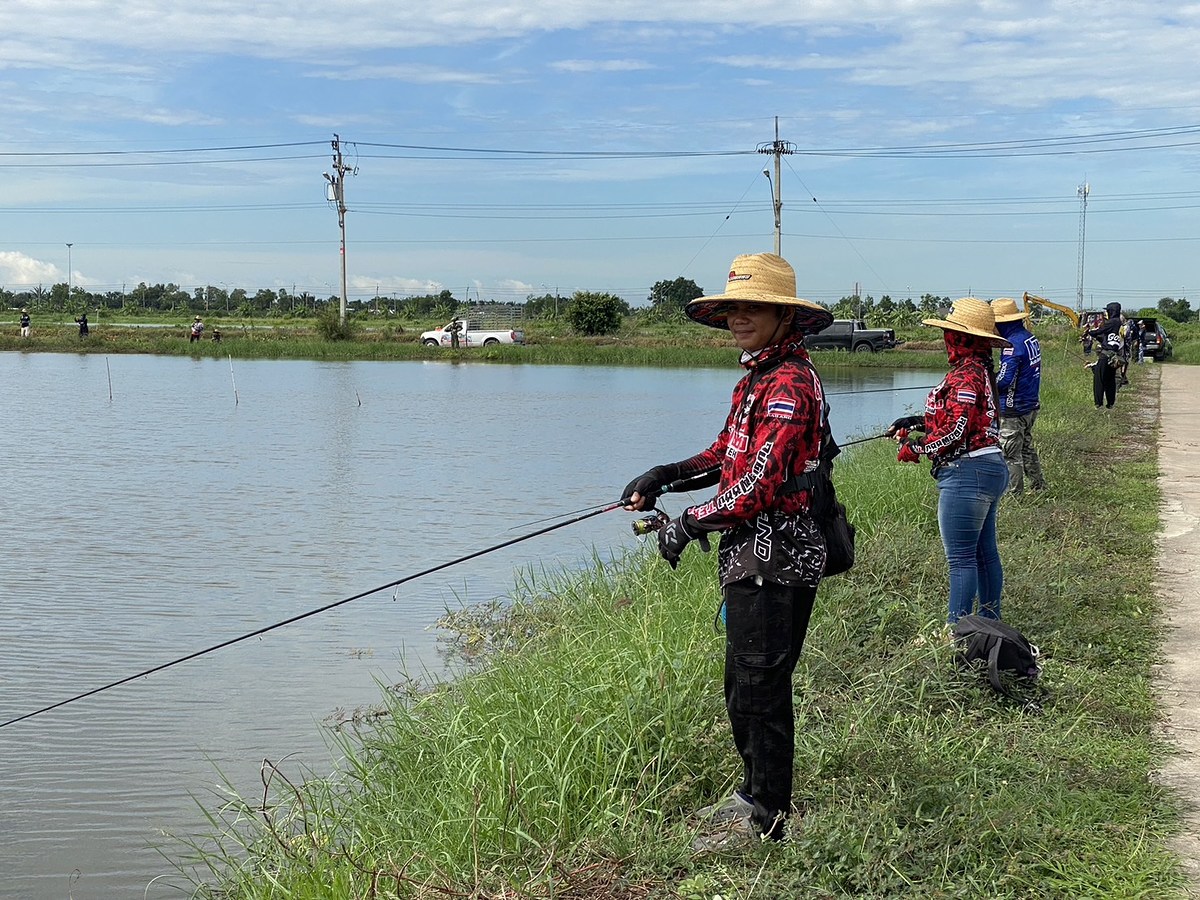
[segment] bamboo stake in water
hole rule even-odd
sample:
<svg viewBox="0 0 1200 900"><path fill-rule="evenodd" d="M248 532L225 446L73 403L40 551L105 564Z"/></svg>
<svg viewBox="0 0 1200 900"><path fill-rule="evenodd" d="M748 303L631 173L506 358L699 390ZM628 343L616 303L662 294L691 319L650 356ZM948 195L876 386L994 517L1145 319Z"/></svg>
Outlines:
<svg viewBox="0 0 1200 900"><path fill-rule="evenodd" d="M234 375L231 355L229 355L229 361L231 377L231 381L233 385L235 400L235 406L238 405L239 398L238 397L238 392L236 386L236 381Z"/></svg>
<svg viewBox="0 0 1200 900"><path fill-rule="evenodd" d="M113 396L112 391L111 370L108 357L106 357L106 369L108 377L109 397L111 403Z"/></svg>

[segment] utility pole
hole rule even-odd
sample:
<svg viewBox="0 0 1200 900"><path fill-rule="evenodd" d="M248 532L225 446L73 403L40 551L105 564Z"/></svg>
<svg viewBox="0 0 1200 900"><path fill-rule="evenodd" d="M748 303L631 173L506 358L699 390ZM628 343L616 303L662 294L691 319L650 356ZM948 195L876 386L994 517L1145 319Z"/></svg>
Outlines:
<svg viewBox="0 0 1200 900"><path fill-rule="evenodd" d="M347 273L345 217L346 211L344 184L346 173L357 174L357 168L344 163L339 137L335 132L332 143L334 175L324 172L323 176L328 183L326 191L326 199L335 204L338 215L341 242L340 247L341 269L341 299L339 325L345 326L347 314Z"/></svg>
<svg viewBox="0 0 1200 900"><path fill-rule="evenodd" d="M68 242L66 245L68 252L67 289L67 296L66 301L68 310L70 309L70 305L72 281L72 276L71 272L72 268L71 257L71 249L74 243Z"/></svg>
<svg viewBox="0 0 1200 900"><path fill-rule="evenodd" d="M768 169L763 168L763 175L767 177L772 189L772 198L774 218L774 251L775 255L781 255L781 214L782 208L780 179L781 173L781 155L792 155L795 151L795 145L790 142L780 140L778 117L775 117L775 141L768 143L762 143L758 145L757 152L772 155L774 159L774 177L773 182Z"/></svg>
<svg viewBox="0 0 1200 900"><path fill-rule="evenodd" d="M1090 185L1085 182L1077 188L1077 194L1080 200L1079 244L1078 251L1077 294L1077 312L1082 312L1084 307L1084 270L1085 248L1085 232L1087 199L1090 192Z"/></svg>

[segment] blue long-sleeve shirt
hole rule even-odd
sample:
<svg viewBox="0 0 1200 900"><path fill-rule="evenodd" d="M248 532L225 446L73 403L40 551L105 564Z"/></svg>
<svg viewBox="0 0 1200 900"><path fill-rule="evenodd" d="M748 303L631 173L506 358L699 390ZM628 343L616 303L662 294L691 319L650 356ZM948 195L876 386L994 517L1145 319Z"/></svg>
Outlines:
<svg viewBox="0 0 1200 900"><path fill-rule="evenodd" d="M998 330L1012 345L1002 350L1000 356L1000 365L996 380L999 393L999 410L1001 417L1026 415L1040 408L1041 354L1039 341L1024 325L1022 320L997 323Z"/></svg>

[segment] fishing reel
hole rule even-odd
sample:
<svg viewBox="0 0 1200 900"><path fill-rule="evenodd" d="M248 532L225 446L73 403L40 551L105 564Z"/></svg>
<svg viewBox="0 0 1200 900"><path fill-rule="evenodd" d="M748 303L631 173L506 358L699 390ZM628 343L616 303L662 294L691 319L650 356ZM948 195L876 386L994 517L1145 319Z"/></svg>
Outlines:
<svg viewBox="0 0 1200 900"><path fill-rule="evenodd" d="M644 536L659 530L664 526L669 523L670 519L664 512L658 510L653 514L634 521L630 524L634 534L638 536Z"/></svg>

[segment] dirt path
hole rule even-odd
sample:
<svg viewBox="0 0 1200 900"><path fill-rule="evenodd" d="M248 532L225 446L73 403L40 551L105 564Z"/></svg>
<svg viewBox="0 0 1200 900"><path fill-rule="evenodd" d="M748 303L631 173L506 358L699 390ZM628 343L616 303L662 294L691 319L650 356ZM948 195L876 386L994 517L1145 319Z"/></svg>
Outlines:
<svg viewBox="0 0 1200 900"><path fill-rule="evenodd" d="M1157 686L1165 719L1162 734L1178 751L1164 766L1158 781L1174 789L1186 804L1184 826L1174 846L1193 885L1192 896L1200 897L1200 643L1197 624L1200 620L1200 401L1200 367L1169 365L1160 367L1159 486L1163 495L1162 529L1158 537L1159 555L1157 583L1164 610L1166 629L1163 662L1157 674Z"/></svg>

